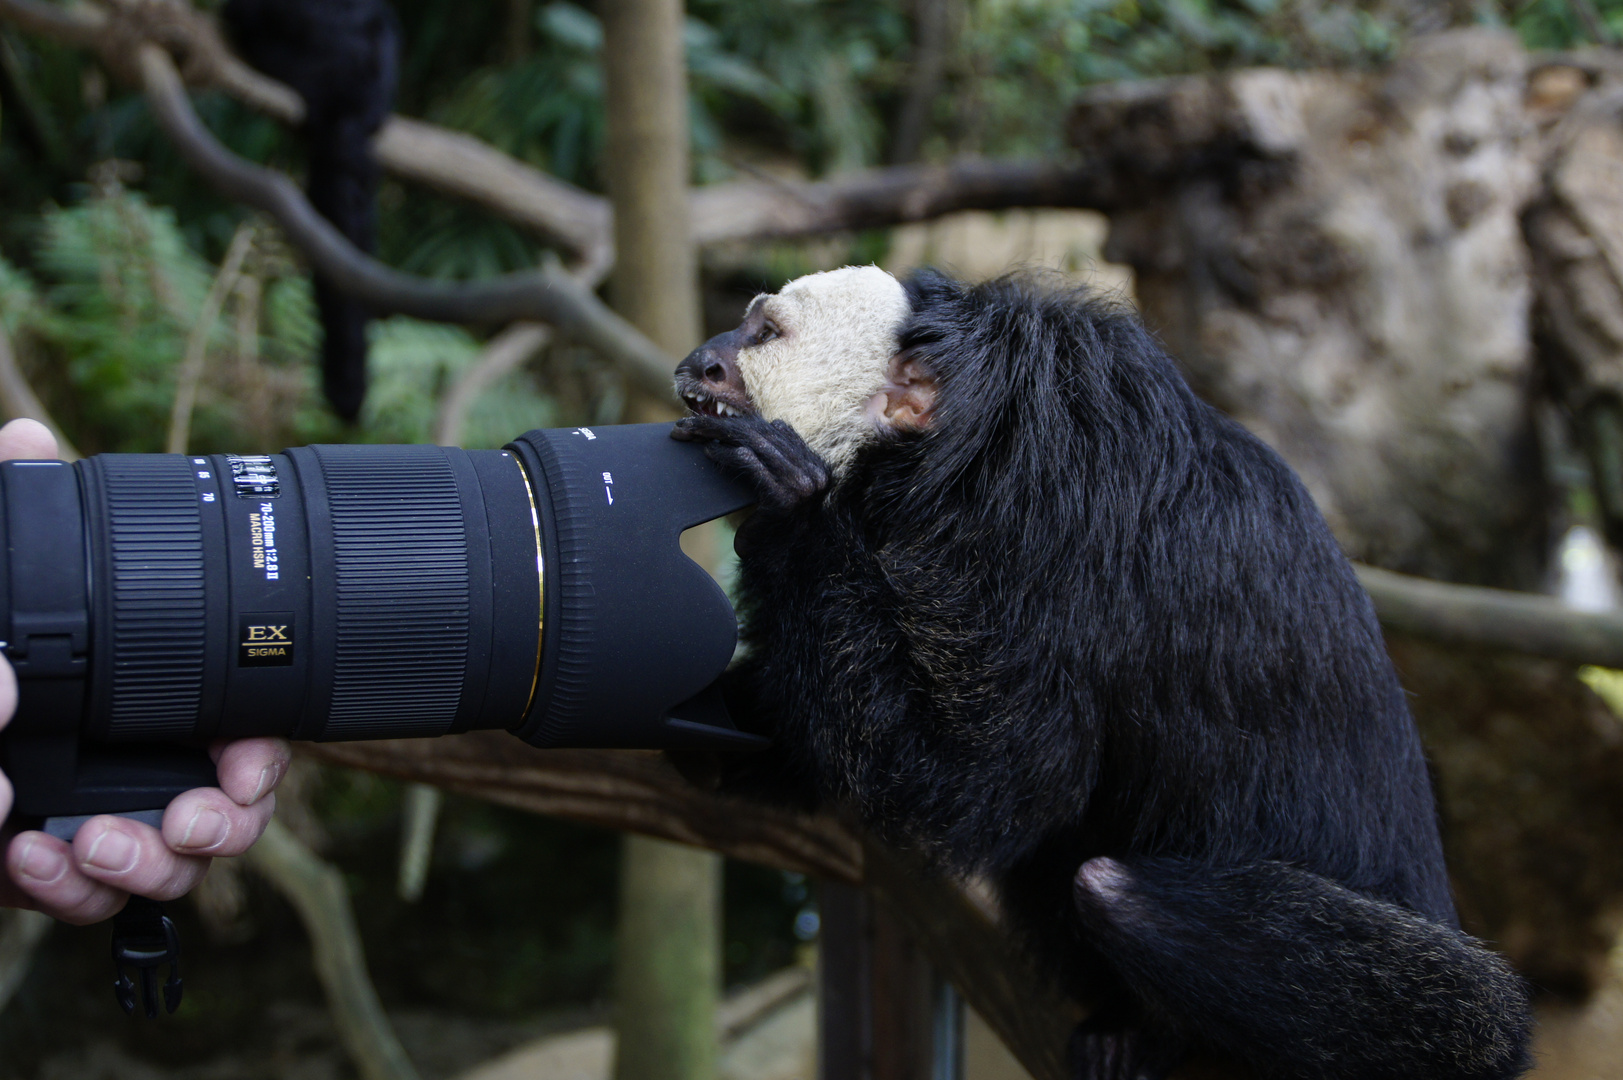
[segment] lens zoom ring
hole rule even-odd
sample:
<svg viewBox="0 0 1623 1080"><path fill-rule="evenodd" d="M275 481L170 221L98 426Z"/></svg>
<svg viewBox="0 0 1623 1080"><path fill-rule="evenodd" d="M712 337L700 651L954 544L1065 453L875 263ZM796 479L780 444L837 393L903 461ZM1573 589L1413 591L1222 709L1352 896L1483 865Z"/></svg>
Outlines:
<svg viewBox="0 0 1623 1080"><path fill-rule="evenodd" d="M205 600L202 534L198 496L189 459L176 455L108 455L100 458L107 502L112 579L111 596L112 693L109 731L116 736L186 735L192 732L198 717L204 672Z"/></svg>
<svg viewBox="0 0 1623 1080"><path fill-rule="evenodd" d="M442 451L436 447L366 447L364 453L348 453L340 447L318 447L332 518L336 565L336 662L327 737L380 737L442 733L453 722L462 696L470 629L469 578L464 520L454 475Z"/></svg>
<svg viewBox="0 0 1623 1080"><path fill-rule="evenodd" d="M534 719L519 735L539 747L562 742L578 730L585 721L595 657L597 610L592 582L595 570L590 539L591 517L584 500L597 497L598 488L588 470L576 459L564 457L548 438L531 442L542 464L551 505L558 551L557 574L559 593L556 629L548 628L546 640L554 664L546 698L533 712Z"/></svg>

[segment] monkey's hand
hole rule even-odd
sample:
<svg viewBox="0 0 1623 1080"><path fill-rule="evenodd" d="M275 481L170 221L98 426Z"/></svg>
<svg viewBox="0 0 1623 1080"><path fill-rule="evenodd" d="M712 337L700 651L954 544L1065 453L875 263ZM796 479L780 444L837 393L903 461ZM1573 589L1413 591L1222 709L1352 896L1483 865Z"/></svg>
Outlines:
<svg viewBox="0 0 1623 1080"><path fill-rule="evenodd" d="M726 417L701 414L688 416L677 421L671 435L680 441L706 442L706 453L712 460L752 483L760 496L760 509L782 514L818 495L829 486L831 474L828 464L783 420L768 421L758 416Z"/></svg>

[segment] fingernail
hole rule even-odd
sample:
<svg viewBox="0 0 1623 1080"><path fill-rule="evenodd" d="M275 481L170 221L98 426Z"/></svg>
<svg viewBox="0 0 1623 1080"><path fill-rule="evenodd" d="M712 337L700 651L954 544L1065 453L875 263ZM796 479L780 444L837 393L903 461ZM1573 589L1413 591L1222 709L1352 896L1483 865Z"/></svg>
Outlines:
<svg viewBox="0 0 1623 1080"><path fill-rule="evenodd" d="M279 765L268 765L262 769L257 786L247 805L251 805L259 800L264 794L275 786L279 772Z"/></svg>
<svg viewBox="0 0 1623 1080"><path fill-rule="evenodd" d="M207 850L217 847L229 836L231 826L227 817L215 809L203 808L195 813L188 824L179 846L199 850Z"/></svg>
<svg viewBox="0 0 1623 1080"><path fill-rule="evenodd" d="M134 839L115 829L109 828L93 842L85 860L86 865L110 872L122 873L134 869L139 853L139 846Z"/></svg>
<svg viewBox="0 0 1623 1080"><path fill-rule="evenodd" d="M68 861L59 850L39 843L31 838L24 840L24 845L19 860L19 868L22 875L42 884L54 883L64 875L68 868Z"/></svg>

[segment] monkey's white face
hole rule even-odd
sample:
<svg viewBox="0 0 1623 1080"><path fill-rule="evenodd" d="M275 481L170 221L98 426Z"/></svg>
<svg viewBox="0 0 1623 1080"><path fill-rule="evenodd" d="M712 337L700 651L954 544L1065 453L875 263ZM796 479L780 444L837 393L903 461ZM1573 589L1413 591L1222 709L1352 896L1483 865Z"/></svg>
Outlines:
<svg viewBox="0 0 1623 1080"><path fill-rule="evenodd" d="M756 415L788 423L839 477L860 447L886 429L922 429L928 425L934 404L935 381L917 360L899 353L898 335L910 311L905 290L894 276L868 265L809 275L787 283L778 293L756 296L739 328L711 339L685 359L677 370L677 390L695 413L723 416Z"/></svg>
<svg viewBox="0 0 1623 1080"><path fill-rule="evenodd" d="M884 417L870 406L884 386L898 348L897 335L910 310L905 293L897 279L875 266L845 268L801 277L785 285L778 293L757 296L746 315L745 328L758 319L764 331L741 343L735 362L751 403L764 418L785 420L839 474L862 443L873 438L876 426Z"/></svg>

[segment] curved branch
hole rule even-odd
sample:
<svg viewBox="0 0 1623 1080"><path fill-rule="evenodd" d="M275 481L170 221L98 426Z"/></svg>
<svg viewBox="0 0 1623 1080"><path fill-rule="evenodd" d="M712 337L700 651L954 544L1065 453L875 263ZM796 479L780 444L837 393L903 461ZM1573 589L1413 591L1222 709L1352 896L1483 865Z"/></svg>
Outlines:
<svg viewBox="0 0 1623 1080"><path fill-rule="evenodd" d="M517 320L542 321L616 362L642 390L662 399L671 397L674 362L630 324L610 310L585 286L561 271L550 269L509 275L470 284L441 283L401 273L360 252L311 206L290 178L238 158L215 139L194 112L172 61L163 49L150 43L139 45L138 62L142 84L155 117L191 167L225 196L270 215L318 272L340 290L378 309L436 321L467 323L505 323Z"/></svg>
<svg viewBox="0 0 1623 1080"><path fill-rule="evenodd" d="M1001 925L997 904L982 886L949 880L914 859L865 840L831 817L806 815L706 792L683 778L661 754L641 751L535 749L502 732L482 731L438 738L298 745L299 752L321 760L429 784L525 810L704 847L730 857L852 884L865 884L891 903L937 968L949 977L1037 1080L1070 1080L1065 1065L1066 1039L1085 1007L1064 997L1041 977Z"/></svg>
<svg viewBox="0 0 1623 1080"><path fill-rule="evenodd" d="M258 843L243 858L285 896L298 913L310 939L313 961L341 1041L364 1080L417 1080L418 1075L383 1008L369 974L349 893L342 872L317 856L280 821L272 820Z"/></svg>
<svg viewBox="0 0 1623 1080"><path fill-rule="evenodd" d="M391 174L420 184L435 191L480 205L503 217L526 226L575 253L571 275L593 286L606 278L613 265L612 211L607 200L528 166L472 136L394 114L373 139L372 149L379 164Z"/></svg>
<svg viewBox="0 0 1623 1080"><path fill-rule="evenodd" d="M1091 165L968 160L943 166L913 165L865 171L823 181L745 181L693 189L692 232L697 244L795 237L919 221L962 210L1026 207L1101 208L1111 202L1110 176ZM613 264L612 213L608 201L533 168L471 136L395 114L374 138L373 150L382 169L446 195L474 202L571 251L574 276L593 286L604 278ZM183 5L128 4L109 14L92 7L66 8L36 0L0 0L0 14L26 29L97 52L110 69L141 83L130 64L140 42L155 42L183 57L186 81L213 86L286 124L301 123L304 105L293 90L253 70L233 56L210 21Z"/></svg>
<svg viewBox="0 0 1623 1080"><path fill-rule="evenodd" d="M1445 644L1513 652L1578 663L1623 668L1623 615L1580 611L1550 597L1489 588L1448 584L1355 564L1359 580L1371 597L1382 626L1386 629Z"/></svg>
<svg viewBox="0 0 1623 1080"><path fill-rule="evenodd" d="M27 418L36 420L48 427L56 439L60 460L75 461L81 456L51 417L23 373L4 327L0 327L0 412L4 412L4 419Z"/></svg>
<svg viewBox="0 0 1623 1080"><path fill-rule="evenodd" d="M731 857L801 873L853 883L862 880L861 841L833 819L814 818L713 795L688 782L658 753L596 750L536 750L505 733L474 732L432 740L411 739L301 745L301 751L321 760L428 784L526 810L712 849Z"/></svg>
<svg viewBox="0 0 1623 1080"><path fill-rule="evenodd" d="M803 236L823 232L881 227L928 219L963 210L990 210L1023 207L1097 208L1108 198L1096 169L1085 163L1044 162L1001 162L973 159L945 165L911 165L869 170L819 182L752 181L696 189L692 196L693 234L698 244Z"/></svg>
<svg viewBox="0 0 1623 1080"><path fill-rule="evenodd" d="M78 47L98 49L105 34L109 19L102 9L81 5L69 7L40 0L0 0L0 11L22 28Z"/></svg>

